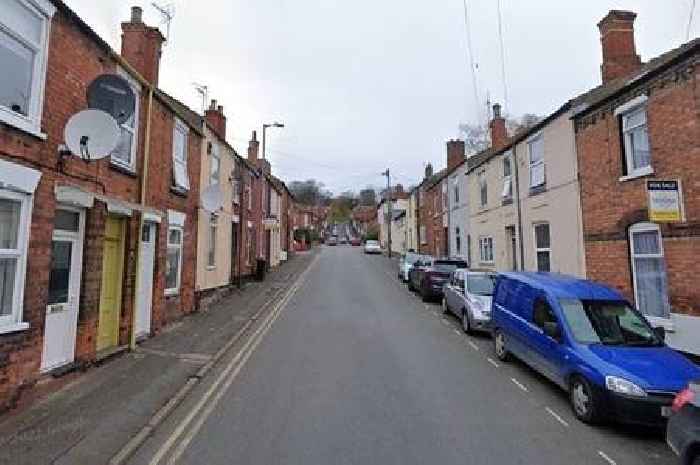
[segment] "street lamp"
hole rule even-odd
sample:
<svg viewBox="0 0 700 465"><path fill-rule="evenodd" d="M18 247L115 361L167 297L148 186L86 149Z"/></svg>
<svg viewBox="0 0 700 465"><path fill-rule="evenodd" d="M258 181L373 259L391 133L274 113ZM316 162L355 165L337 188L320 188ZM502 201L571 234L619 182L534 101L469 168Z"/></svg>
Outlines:
<svg viewBox="0 0 700 465"><path fill-rule="evenodd" d="M282 123L276 122L272 123L267 123L263 124L262 143L262 158L266 160L266 132L267 128L273 127L274 128L283 128L286 126Z"/></svg>

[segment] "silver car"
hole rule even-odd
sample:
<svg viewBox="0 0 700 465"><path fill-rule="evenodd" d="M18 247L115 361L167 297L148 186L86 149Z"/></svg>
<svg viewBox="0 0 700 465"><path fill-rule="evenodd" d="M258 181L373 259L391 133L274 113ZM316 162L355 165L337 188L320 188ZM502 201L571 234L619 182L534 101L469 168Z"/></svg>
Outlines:
<svg viewBox="0 0 700 465"><path fill-rule="evenodd" d="M486 331L490 330L491 310L491 305L496 275L493 273L458 269L453 273L449 282L444 286L444 295L442 303L444 313L451 312L461 320L465 332L470 333L477 331Z"/></svg>
<svg viewBox="0 0 700 465"><path fill-rule="evenodd" d="M382 251L379 242L375 240L367 240L365 244L364 251L365 254L380 254Z"/></svg>
<svg viewBox="0 0 700 465"><path fill-rule="evenodd" d="M405 283L409 281L409 272L414 263L421 258L421 255L412 252L408 252L400 258L398 265L398 279Z"/></svg>

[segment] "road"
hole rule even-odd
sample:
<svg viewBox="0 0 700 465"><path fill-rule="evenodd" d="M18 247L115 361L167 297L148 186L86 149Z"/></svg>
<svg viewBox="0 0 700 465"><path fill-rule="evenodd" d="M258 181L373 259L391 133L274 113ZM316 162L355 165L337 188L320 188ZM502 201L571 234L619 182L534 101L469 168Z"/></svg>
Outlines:
<svg viewBox="0 0 700 465"><path fill-rule="evenodd" d="M385 257L363 255L358 247L325 247L292 294L260 327L247 344L234 351L212 376L159 428L129 462L135 465L175 463L219 465L235 463L251 465L294 464L404 464L535 464L539 465L584 464L676 464L659 433L614 426L590 427L575 420L563 393L519 362L503 364L494 359L490 338L465 336L455 318L443 317L437 304L424 304L397 281L394 265Z"/></svg>

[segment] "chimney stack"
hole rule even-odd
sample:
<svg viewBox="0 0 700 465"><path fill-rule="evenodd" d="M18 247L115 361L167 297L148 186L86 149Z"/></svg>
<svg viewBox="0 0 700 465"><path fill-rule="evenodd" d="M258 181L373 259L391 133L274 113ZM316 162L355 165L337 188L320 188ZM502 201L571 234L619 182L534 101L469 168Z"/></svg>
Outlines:
<svg viewBox="0 0 700 465"><path fill-rule="evenodd" d="M223 106L217 104L217 100L212 99L210 106L205 112L205 118L207 122L213 130L222 140L226 140L226 118L223 111Z"/></svg>
<svg viewBox="0 0 700 465"><path fill-rule="evenodd" d="M433 167L431 163L427 163L425 167L425 171L424 174L425 174L424 178L427 179L433 176Z"/></svg>
<svg viewBox="0 0 700 465"><path fill-rule="evenodd" d="M464 160L465 156L465 142L461 140L448 140L446 146L447 144L447 165L448 171L451 171L458 166Z"/></svg>
<svg viewBox="0 0 700 465"><path fill-rule="evenodd" d="M629 11L612 10L598 23L601 39L603 61L601 67L603 85L613 80L627 76L639 70L642 64L640 57L636 52L634 33L634 22L636 18L636 13Z"/></svg>
<svg viewBox="0 0 700 465"><path fill-rule="evenodd" d="M122 23L122 46L121 53L122 57L148 81L155 86L158 86L159 68L162 44L166 40L157 27L152 27L148 26L143 23L143 10L137 6L131 8L131 17L129 22Z"/></svg>
<svg viewBox="0 0 700 465"><path fill-rule="evenodd" d="M257 162L259 150L259 142L257 139L257 131L253 130L251 140L249 141L248 152L248 161L255 166L257 166Z"/></svg>
<svg viewBox="0 0 700 465"><path fill-rule="evenodd" d="M501 104L493 104L493 118L489 125L491 140L491 145L493 149L498 150L506 146L508 142L508 137L505 118L501 114Z"/></svg>

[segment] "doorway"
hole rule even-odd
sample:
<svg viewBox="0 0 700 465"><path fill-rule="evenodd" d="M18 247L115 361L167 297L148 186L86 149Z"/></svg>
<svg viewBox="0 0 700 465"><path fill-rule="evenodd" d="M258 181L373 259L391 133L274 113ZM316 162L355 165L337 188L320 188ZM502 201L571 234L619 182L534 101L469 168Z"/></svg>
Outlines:
<svg viewBox="0 0 700 465"><path fill-rule="evenodd" d="M140 251L139 255L140 259L137 302L135 324L135 334L138 339L149 335L151 331L153 282L156 234L157 228L156 224L152 222L144 222L141 231Z"/></svg>
<svg viewBox="0 0 700 465"><path fill-rule="evenodd" d="M45 372L74 362L77 324L79 306L83 248L84 211L62 207L56 210L52 240L50 273L49 278L49 292L44 330L44 339L41 366L41 371Z"/></svg>
<svg viewBox="0 0 700 465"><path fill-rule="evenodd" d="M97 350L100 351L117 346L119 338L119 326L121 310L122 284L124 253L124 220L118 217L108 216L105 223L105 232L103 254L103 262L97 345Z"/></svg>

